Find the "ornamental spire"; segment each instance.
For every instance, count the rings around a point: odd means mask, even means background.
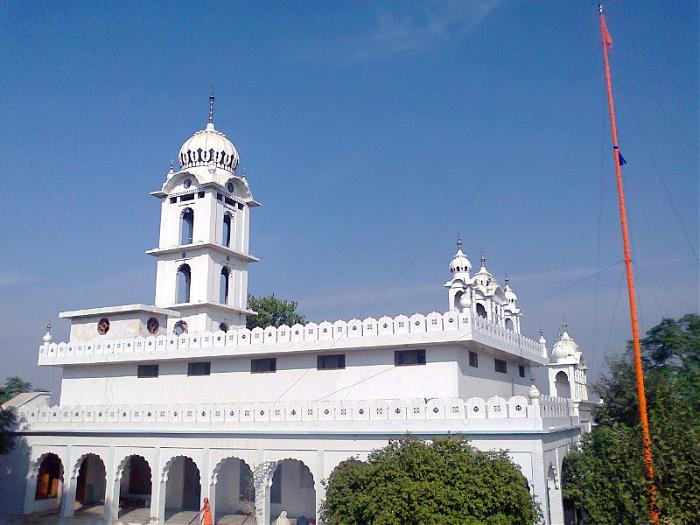
[[[208,123],[212,125],[213,127],[214,111],[214,101],[215,103],[214,89],[212,85],[211,88],[209,99],[209,104]]]

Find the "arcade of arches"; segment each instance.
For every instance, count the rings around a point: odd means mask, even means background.
[[[193,458],[183,455],[175,456],[165,463],[159,485],[148,459],[138,454],[113,459],[114,476],[108,475],[107,463],[96,453],[82,454],[73,465],[72,476],[64,476],[64,466],[58,454],[46,453],[34,464],[36,484],[31,510],[44,512],[60,510],[63,517],[83,515],[92,519],[148,520],[157,516],[165,523],[187,522],[195,516],[201,507],[203,497],[208,495],[217,523],[229,523],[246,515],[250,518],[246,523],[273,523],[283,511],[292,520],[316,522],[316,511],[319,504],[314,476],[308,466],[302,461],[290,458],[264,463],[257,476],[245,460],[231,455],[211,465],[210,477],[201,474],[200,468]]]

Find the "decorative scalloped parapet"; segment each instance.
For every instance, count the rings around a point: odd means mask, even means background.
[[[122,426],[154,429],[164,425],[178,424],[223,426],[234,430],[236,425],[283,422],[315,425],[322,422],[361,421],[369,422],[423,420],[512,420],[523,419],[556,420],[560,424],[572,424],[571,418],[575,416],[570,399],[542,396],[538,403],[529,403],[524,396],[514,396],[507,400],[497,395],[487,399],[472,397],[465,400],[454,398],[370,400],[267,403],[237,403],[174,405],[75,406],[36,407],[18,410],[20,429],[86,428]]]
[[[306,344],[327,344],[330,348],[342,341],[358,346],[376,346],[428,341],[432,337],[452,338],[466,340],[470,338],[528,358],[542,360],[542,350],[538,342],[503,327],[467,313],[448,312],[443,314],[433,312],[427,315],[414,314],[409,317],[404,315],[358,320],[312,323],[301,325],[259,328],[224,332],[220,331],[173,335],[165,335],[114,340],[102,337],[86,343],[53,343],[39,347],[39,364],[52,364],[66,357],[68,361],[95,360],[99,356],[104,360],[118,360],[118,355],[124,355],[192,351],[211,348],[228,350],[243,349],[248,346],[261,346],[271,350],[277,345],[282,353],[291,345]]]

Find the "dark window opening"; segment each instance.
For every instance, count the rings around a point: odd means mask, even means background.
[[[519,365],[519,376],[522,378],[526,377],[525,376],[525,366],[521,365]]]
[[[395,366],[426,365],[426,355],[425,350],[421,349],[422,350],[413,350],[395,351]]]
[[[483,304],[479,303],[477,303],[476,308],[477,315],[483,318],[487,318],[487,313],[485,308]]]
[[[199,198],[203,198],[205,194],[205,192],[203,191],[201,191],[197,193],[197,197]]]
[[[471,367],[478,368],[478,354],[475,352],[469,351],[469,366]]]
[[[231,216],[228,212],[224,216],[223,223],[222,244],[227,247],[230,246],[231,228]]]
[[[188,367],[187,376],[206,376],[210,375],[211,369],[211,362],[188,362]]]
[[[170,197],[169,200],[170,203],[175,203],[177,202],[177,198],[175,197]]]
[[[219,193],[217,193],[217,200],[221,201],[222,199],[223,201],[223,195]]]
[[[220,274],[220,303],[224,304],[228,304],[229,292],[230,271],[227,267],[223,267]]]
[[[321,355],[317,356],[317,370],[345,369],[345,354],[337,354],[335,355]]]
[[[194,193],[191,194],[183,195],[180,197],[180,202],[190,201],[194,200]]]
[[[236,202],[232,199],[228,197],[225,197],[225,203],[235,207],[236,206]]]
[[[194,212],[191,208],[187,208],[182,212],[181,221],[181,244],[191,244],[193,240]]]
[[[507,373],[507,362],[503,360],[497,359],[495,359],[495,371],[501,373]]]
[[[176,299],[179,304],[190,303],[191,271],[189,265],[184,264],[178,268],[176,283]]]
[[[251,373],[267,373],[276,372],[276,358],[260,358],[256,359],[251,359]]]
[[[60,459],[54,454],[48,453],[41,463],[37,477],[37,484],[35,494],[35,499],[37,500],[57,498],[60,485],[62,481],[62,467]]]
[[[243,210],[244,206],[243,204],[239,203],[237,203],[238,208],[239,210]]]
[[[270,490],[270,502],[272,503],[281,504],[282,494],[282,468],[283,464],[281,462],[277,467],[274,473]]]
[[[157,378],[159,375],[159,365],[155,364],[150,364],[146,365],[138,365],[137,374],[137,378]]]

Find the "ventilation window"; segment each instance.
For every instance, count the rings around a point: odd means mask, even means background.
[[[243,210],[244,207],[243,204],[239,203],[237,203],[237,206],[239,210]]]
[[[177,201],[177,197],[170,197],[169,200],[170,203],[176,203]]]
[[[97,330],[100,335],[104,335],[109,331],[110,327],[110,321],[106,318],[101,318],[98,323],[97,326]]]
[[[507,363],[505,360],[495,359],[494,364],[495,362],[495,371],[499,373],[507,373]]]
[[[395,351],[395,366],[426,365],[426,355],[425,350],[421,349],[422,350],[413,350]]]
[[[189,362],[188,365],[187,376],[206,376],[210,375],[211,369],[211,362]]]
[[[521,365],[519,365],[519,376],[522,378],[526,377],[525,376],[525,366]]]
[[[475,352],[469,351],[469,366],[474,368],[478,368],[478,354]]]
[[[152,317],[148,319],[147,324],[147,329],[150,334],[154,335],[158,333],[159,331],[160,325],[158,319],[154,317]]]
[[[251,359],[251,373],[271,373],[276,372],[276,358],[260,358],[256,359]]]
[[[173,331],[175,335],[179,336],[184,334],[187,333],[188,329],[187,323],[184,321],[179,321],[175,323]]]
[[[345,369],[345,354],[337,354],[335,355],[321,355],[317,356],[317,369],[320,370]]]
[[[194,194],[188,194],[180,197],[180,202],[183,202],[190,201],[194,200]]]
[[[232,199],[228,197],[225,197],[224,202],[229,205],[234,207],[236,206],[236,202]]]
[[[197,197],[199,198],[203,198],[205,196],[205,192],[204,191],[200,191],[199,193],[198,191]]]
[[[159,366],[156,364],[150,364],[146,365],[138,365],[137,374],[137,378],[157,378],[159,375]]]

